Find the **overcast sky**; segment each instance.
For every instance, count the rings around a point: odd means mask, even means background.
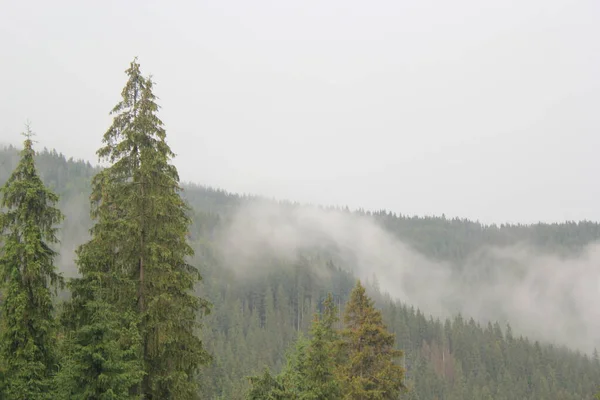
[[[600,219],[600,3],[596,0],[468,0],[370,1],[344,0],[82,1],[0,0],[0,143],[20,143],[23,124],[29,118],[42,146],[56,149],[66,155],[96,161],[95,152],[111,120],[108,113],[118,101],[129,62],[138,55],[144,73],[153,74],[168,135],[182,179],[240,192],[253,193],[306,202],[391,210],[405,214],[461,216],[488,222],[523,222]]]

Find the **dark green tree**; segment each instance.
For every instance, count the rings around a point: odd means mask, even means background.
[[[132,310],[122,311],[119,306],[119,297],[124,293],[135,292],[126,285],[132,286],[131,280],[124,279],[110,269],[109,252],[97,251],[102,248],[96,239],[78,249],[78,262],[84,274],[82,278],[72,280],[69,284],[72,294],[72,300],[67,304],[61,318],[67,333],[63,345],[63,360],[62,367],[57,377],[57,398],[67,400],[104,399],[109,400],[130,400],[142,398],[137,389],[143,377],[142,364],[140,358],[141,340],[138,327],[138,315]]]
[[[335,375],[336,361],[336,341],[338,337],[333,325],[337,322],[337,310],[332,296],[328,295],[324,303],[324,312],[320,315],[316,313],[310,331],[310,340],[300,333],[293,350],[288,353],[287,364],[281,373],[273,377],[267,368],[262,375],[250,378],[251,387],[247,395],[247,399],[326,400],[333,400],[341,398],[340,386]]]
[[[249,380],[251,386],[246,396],[246,400],[288,400],[295,399],[292,394],[287,393],[284,385],[280,382],[281,378],[272,376],[268,368],[265,368],[262,375],[250,377]]]
[[[297,367],[299,398],[303,400],[333,400],[341,398],[340,384],[335,373],[338,359],[337,349],[335,345],[338,337],[334,327],[338,320],[336,307],[332,296],[330,293],[324,303],[324,309],[322,315],[316,314],[310,330],[311,339],[305,349],[298,349],[304,356]]]
[[[81,247],[80,256],[84,254],[80,269],[84,279],[94,279],[98,272],[109,278],[100,281],[100,286],[111,290],[100,290],[116,308],[112,311],[104,302],[97,308],[84,306],[80,309],[106,312],[105,316],[113,315],[113,311],[122,316],[135,315],[140,339],[139,357],[144,375],[135,392],[145,399],[194,399],[199,397],[198,376],[199,366],[211,360],[199,337],[199,314],[208,311],[209,303],[194,294],[195,284],[202,278],[197,270],[186,261],[194,253],[186,240],[190,222],[187,206],[182,199],[177,169],[169,162],[174,155],[167,143],[162,121],[157,116],[158,109],[151,79],[142,76],[139,65],[135,59],[126,72],[129,78],[122,92],[122,100],[112,109],[113,123],[103,137],[103,146],[97,151],[101,161],[106,161],[111,164],[95,176],[92,182],[92,216],[95,221],[91,241]]]
[[[387,331],[382,319],[381,311],[375,309],[373,301],[367,296],[365,289],[358,280],[345,307],[344,318],[345,327],[342,331],[340,346],[344,357],[337,373],[342,386],[345,399],[378,400],[397,399],[404,389],[404,369],[393,361],[404,354],[399,350],[395,349],[395,335]]]
[[[45,187],[36,170],[31,130],[27,126],[26,138],[19,163],[0,191],[1,198],[0,207],[3,211],[0,217],[0,283],[3,296],[0,326],[0,362],[4,370],[3,379],[5,384],[0,397],[4,399],[49,399],[53,376],[56,370],[57,356],[56,324],[53,302],[53,292],[63,284],[63,279],[58,273],[54,264],[56,253],[51,246],[58,242],[56,225],[63,220],[63,215],[54,205],[58,200],[58,196]]]

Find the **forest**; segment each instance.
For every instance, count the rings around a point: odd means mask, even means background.
[[[497,261],[482,249],[526,245],[530,249],[561,261],[577,258],[600,238],[600,224],[590,221],[527,225],[484,225],[478,222],[442,216],[419,217],[335,207],[321,207],[309,213],[299,204],[239,195],[197,184],[180,182],[153,90],[153,80],[144,76],[135,60],[126,72],[128,78],[97,156],[110,165],[102,169],[85,160],[73,160],[53,149],[34,150],[34,133],[26,126],[23,148],[9,146],[0,150],[0,399],[253,399],[590,399],[600,390],[600,357],[595,350],[595,338],[580,336],[577,343],[565,342],[560,320],[547,322],[556,328],[537,333],[517,317],[508,297],[501,298],[497,309],[474,309],[471,300],[441,301],[447,308],[424,310],[417,303],[446,293],[443,287],[430,294],[436,276],[468,278],[461,289],[474,296],[499,276]],[[366,250],[350,252],[343,245],[356,246],[356,241],[330,240],[346,234],[320,236],[314,218],[348,221],[392,245],[366,242]],[[268,224],[283,219],[291,227],[299,214],[301,234],[317,236],[281,252],[281,234]],[[401,255],[420,267],[404,275],[373,265]],[[501,264],[525,276],[527,265]],[[263,222],[269,228],[262,232],[242,227]],[[366,251],[375,247],[384,261],[379,261]],[[404,300],[391,291],[396,287],[403,287]],[[542,262],[540,276],[552,274]],[[436,273],[414,272],[429,267]]]

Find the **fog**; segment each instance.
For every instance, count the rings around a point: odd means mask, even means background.
[[[469,256],[463,265],[457,266],[429,259],[398,239],[368,217],[314,207],[295,207],[258,201],[240,207],[217,241],[227,264],[243,275],[251,271],[255,274],[262,258],[270,256],[294,261],[304,248],[325,247],[334,251],[341,267],[351,270],[364,280],[377,276],[380,288],[396,299],[419,308],[426,313],[441,317],[455,315],[459,312],[480,322],[494,321],[509,322],[515,334],[522,334],[538,340],[591,352],[598,344],[600,336],[600,310],[596,305],[600,284],[600,244],[589,245],[579,257],[567,258],[541,253],[525,244],[509,247],[486,247]]]
[[[137,55],[144,74],[153,74],[163,119],[182,179],[239,192],[312,203],[347,205],[352,208],[386,209],[411,215],[443,214],[490,222],[530,223],[588,219],[600,220],[600,191],[596,181],[600,163],[596,150],[600,145],[600,39],[600,2],[595,0],[455,1],[332,0],[328,1],[241,1],[106,1],[101,2],[24,0],[0,2],[0,94],[0,140],[18,145],[24,121],[31,120],[40,147],[56,148],[70,156],[93,161],[126,78],[123,72]]]

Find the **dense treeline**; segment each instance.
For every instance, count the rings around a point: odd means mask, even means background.
[[[526,243],[549,252],[568,254],[577,253],[585,246],[600,239],[600,223],[591,221],[569,221],[562,223],[515,224],[487,225],[465,219],[430,216],[408,216],[385,211],[369,211],[359,210],[352,213],[373,217],[389,231],[427,256],[453,262],[458,264],[475,251],[485,245],[507,246]],[[91,178],[99,170],[86,161],[69,159],[55,150],[44,149],[37,154],[36,159],[40,175],[49,188],[56,191],[60,198],[58,206],[62,209],[68,207],[73,218],[67,219],[64,223],[78,224],[86,227],[90,225],[88,213],[88,196],[91,189]],[[194,220],[195,225],[202,225],[200,229],[204,233],[210,233],[221,223],[226,220],[237,207],[256,197],[233,194],[219,189],[189,183],[183,185],[185,190],[182,194],[195,212],[203,217]],[[5,182],[18,160],[19,154],[17,148],[9,146],[0,150],[0,182]],[[337,209],[351,213],[346,207]]]
[[[371,217],[404,242],[430,257],[459,264],[475,251],[485,245],[507,246],[525,243],[544,251],[562,254],[575,254],[585,246],[600,239],[600,223],[589,221],[570,221],[562,223],[513,224],[489,225],[464,219],[432,216],[409,216],[393,213],[385,210],[377,211],[356,210],[353,214]],[[254,198],[228,193],[221,190],[190,184],[186,186],[185,195],[192,207],[225,219],[237,206]],[[348,208],[338,207],[334,209],[351,213]]]
[[[2,284],[0,389],[5,398],[175,398],[230,399],[261,398],[263,388],[279,398],[332,398],[360,387],[353,380],[350,345],[352,320],[346,319],[357,303],[356,279],[322,250],[308,249],[295,261],[267,257],[244,274],[229,267],[214,241],[235,210],[250,198],[193,185],[184,185],[186,190],[180,194],[178,180],[151,91],[152,82],[140,74],[137,64],[133,63],[121,103],[114,109],[115,119],[98,154],[113,165],[103,171],[83,161],[68,160],[56,151],[43,150],[35,155],[28,140],[22,153],[11,147],[0,150],[0,184],[4,184],[1,252]],[[380,292],[375,283],[364,284],[389,333],[382,348],[403,350],[394,376],[409,388],[402,399],[590,399],[600,383],[600,358],[514,336],[510,327],[491,323],[483,326],[459,316],[441,322]],[[457,266],[483,245],[510,245],[524,242],[549,252],[572,255],[600,237],[600,224],[589,222],[554,224],[487,226],[471,221],[438,217],[410,217],[383,212],[355,212],[374,219],[389,231],[424,254]],[[40,280],[15,279],[30,263],[19,256],[33,250],[20,244],[21,232],[27,232],[44,257],[36,259]],[[54,303],[46,301],[62,286],[55,265],[68,277],[75,277]],[[34,204],[38,211],[32,214],[26,193],[45,193],[46,201]],[[318,364],[332,380],[320,381],[310,366]],[[201,278],[187,263],[200,267]],[[11,217],[20,213],[31,219]],[[67,216],[62,221],[58,208]]]
[[[510,327],[502,327],[498,324],[479,325],[473,320],[458,316],[449,320],[434,320],[411,306],[394,301],[371,285],[369,289],[390,331],[396,334],[396,347],[404,351],[403,365],[407,368],[406,383],[410,390],[404,397],[412,399],[479,399],[483,398],[504,399],[575,399],[588,398],[596,390],[600,372],[600,360],[563,348],[541,344],[513,334]],[[353,276],[321,259],[322,267],[332,271],[328,279],[320,279],[311,268],[304,268],[301,261],[298,265],[280,265],[281,269],[270,272],[267,276],[236,278],[215,264],[206,269],[205,280],[223,284],[203,288],[208,297],[214,304],[213,311],[206,321],[205,339],[214,353],[219,354],[214,363],[208,366],[203,377],[204,387],[211,393],[220,393],[222,399],[244,399],[244,377],[251,371],[260,374],[262,366],[271,366],[276,372],[285,368],[285,354],[298,333],[306,332],[310,327],[311,310],[320,310],[327,291],[332,291],[342,312],[344,303],[348,301],[354,282]]]

